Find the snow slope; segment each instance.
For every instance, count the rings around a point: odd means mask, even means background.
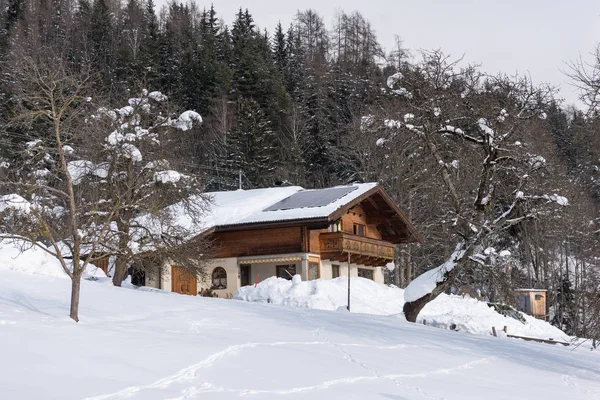
[[[41,262],[30,255],[19,271],[5,266],[6,256],[0,263],[0,394],[2,399],[230,399],[240,397],[254,399],[497,399],[596,399],[600,397],[600,353],[580,347],[574,351],[568,348],[486,336],[469,335],[406,322],[396,317],[335,312],[120,288],[97,282],[84,281],[82,286],[80,324],[68,319],[69,280],[61,277],[22,273],[34,265]]]
[[[426,306],[419,315],[418,322],[426,320],[428,325],[449,329],[453,324],[455,330],[489,336],[494,326],[499,333],[507,325],[508,334],[538,338],[570,341],[565,333],[548,323],[523,314],[526,323],[502,315],[496,312],[485,303],[474,299],[442,294]],[[299,281],[295,282],[273,277],[260,282],[256,287],[250,286],[241,288],[235,293],[234,299],[256,302],[270,303],[296,307],[326,310],[344,309],[347,304],[347,278],[343,277],[330,280]],[[404,290],[378,284],[370,280],[356,277],[351,279],[351,312],[358,313],[385,315],[395,315],[403,320],[402,310],[404,303]]]
[[[68,279],[68,277],[64,272],[58,260],[54,257],[40,248],[18,240],[6,239],[0,242],[0,268],[23,272],[27,274],[35,274],[64,279]],[[84,277],[105,278],[106,276],[102,270],[92,265],[88,265],[84,273]]]

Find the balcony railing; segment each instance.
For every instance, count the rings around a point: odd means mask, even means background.
[[[378,266],[382,266],[394,259],[394,244],[380,240],[363,237],[341,232],[333,232],[329,233],[320,233],[320,246],[321,258],[339,261],[346,261],[349,252],[351,256],[351,262],[364,265]]]

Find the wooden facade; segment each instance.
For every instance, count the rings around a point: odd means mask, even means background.
[[[541,319],[546,319],[547,314],[546,309],[546,290],[538,289],[516,289],[516,298],[517,310]]]
[[[213,239],[216,245],[215,258],[238,257],[260,255],[276,254],[295,253],[303,251],[302,238],[303,229],[300,227],[284,227],[281,228],[245,230],[221,232],[217,232],[213,235]]]
[[[379,240],[354,235],[343,232],[334,232],[330,233],[322,233],[320,236],[320,253],[322,258],[342,262],[347,261],[350,252],[350,262],[367,266],[383,266],[394,259],[394,245],[390,243]]]
[[[259,222],[234,223],[230,225],[216,225],[200,234],[203,238],[211,241],[214,253],[205,277],[190,276],[181,268],[168,265],[165,276],[156,279],[151,276],[146,277],[146,284],[184,294],[195,295],[200,291],[205,294],[230,298],[238,288],[256,283],[274,276],[289,279],[296,273],[306,280],[337,278],[342,275],[363,277],[381,283],[385,282],[382,267],[394,260],[395,246],[400,243],[420,241],[420,237],[408,219],[378,185],[366,184],[368,188],[335,208],[328,208],[326,212],[319,205],[269,210],[262,208],[257,211]],[[305,216],[290,220],[290,214]],[[274,211],[274,214],[262,214]]]
[[[420,239],[406,218],[380,188],[378,188],[337,211],[327,219],[299,221],[274,222],[250,225],[241,225],[221,230],[217,229],[211,234],[216,247],[216,258],[258,256],[275,254],[308,253],[313,254],[325,260],[341,261],[347,262],[349,252],[352,263],[373,267],[385,265],[394,259],[394,249],[396,244]]]

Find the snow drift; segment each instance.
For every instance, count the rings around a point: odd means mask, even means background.
[[[296,307],[329,310],[345,309],[347,305],[347,277],[342,277],[331,280],[322,280],[300,281],[300,275],[295,275],[293,281],[272,277],[261,282],[256,286],[246,286],[239,289],[234,295],[234,299],[256,302],[270,303]],[[396,288],[388,287],[378,284],[370,280],[356,277],[351,279],[351,312],[379,315],[397,314],[403,311],[402,292]]]
[[[496,327],[499,334],[504,334],[500,331],[506,326],[509,334],[545,339],[568,340],[568,335],[546,322],[521,313],[525,322],[500,314],[484,302],[466,297],[443,294],[425,306],[419,315],[417,322],[421,323],[426,320],[427,325],[482,335],[490,335],[492,327]],[[234,295],[234,299],[252,302],[270,303],[302,308],[326,310],[345,310],[347,305],[347,277],[342,277],[331,280],[323,280],[301,281],[297,274],[292,281],[274,277],[264,280],[256,286],[247,286],[239,289]],[[401,315],[404,303],[405,291],[394,286],[384,286],[364,278],[355,277],[351,279],[351,312],[356,313],[382,315]]]

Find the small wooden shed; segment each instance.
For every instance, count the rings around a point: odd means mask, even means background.
[[[541,319],[546,319],[547,316],[546,311],[546,296],[547,290],[543,289],[516,289],[516,302],[517,310]]]

